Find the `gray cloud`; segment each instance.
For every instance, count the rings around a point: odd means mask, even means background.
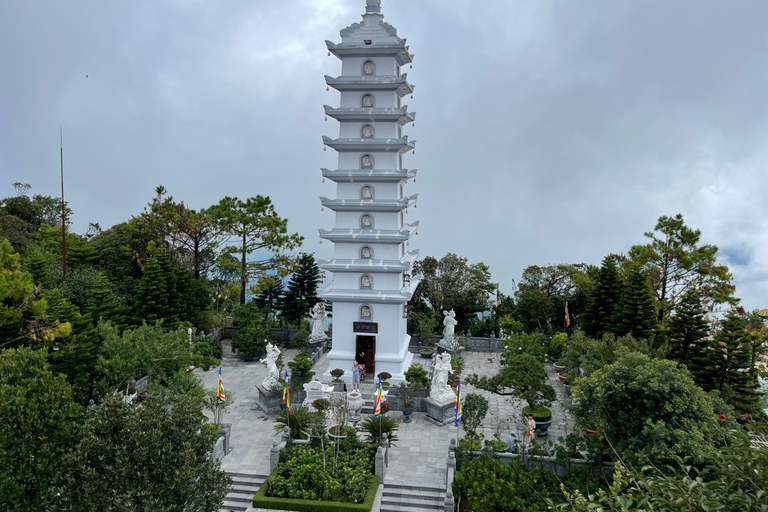
[[[768,44],[763,25],[768,8],[762,1],[591,2],[423,1],[383,1],[383,12],[417,56],[408,78],[418,86],[409,107],[418,113],[417,123],[406,132],[418,141],[416,155],[406,157],[406,166],[421,170],[417,182],[409,186],[421,202],[407,217],[421,220],[422,230],[411,246],[436,257],[451,251],[486,262],[506,293],[526,265],[582,261],[595,264],[608,252],[626,252],[663,215],[683,213],[689,225],[702,230],[704,242],[720,245],[737,279],[738,292],[747,308],[765,307],[768,288],[767,172],[764,142],[768,133]],[[322,151],[320,136],[337,134],[335,121],[323,122],[322,104],[336,104],[339,94],[325,91],[323,74],[339,74],[339,60],[326,56],[324,39],[339,40],[338,30],[360,18],[363,0],[326,0],[322,2],[192,2],[109,4],[11,1],[0,4],[0,19],[11,20],[1,33],[0,76],[0,194],[10,195],[12,181],[30,182],[35,193],[58,194],[58,126],[64,126],[68,197],[76,214],[76,229],[82,231],[90,220],[109,226],[139,212],[159,183],[193,207],[206,207],[225,195],[270,195],[293,229],[306,236],[305,249],[327,257],[330,245],[318,245],[317,227],[332,227],[333,213],[320,211],[318,195],[334,196],[333,183],[322,184],[319,167],[335,167],[335,153]],[[743,254],[752,255],[748,265],[740,265]]]

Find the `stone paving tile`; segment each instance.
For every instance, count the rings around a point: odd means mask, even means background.
[[[268,416],[257,407],[258,391],[256,387],[266,377],[266,366],[258,362],[246,362],[231,353],[229,342],[225,342],[225,351],[221,366],[226,389],[235,401],[224,416],[223,421],[232,424],[231,451],[222,461],[223,469],[230,472],[251,473],[266,475],[269,470],[269,454],[273,441],[278,441],[280,436],[273,431],[274,415]],[[457,438],[458,429],[452,423],[439,427],[427,421],[424,413],[413,413],[411,423],[404,423],[402,413],[393,410],[389,415],[400,423],[397,444],[392,450],[385,483],[434,487],[444,487],[447,461],[447,451],[451,438]],[[489,399],[489,413],[478,431],[491,440],[498,427],[502,440],[506,440],[510,428],[514,429],[521,440],[524,436],[524,424],[521,413],[522,403],[462,384],[462,393],[476,392]],[[462,352],[466,362],[465,375],[473,373],[489,376],[496,374],[500,368],[499,354],[482,352]],[[572,421],[558,403],[552,405],[553,418],[549,439],[554,441],[570,432]],[[206,372],[198,369],[194,373],[201,378],[206,388],[215,389],[218,377],[218,368],[213,368]],[[551,385],[556,389],[559,400],[564,397],[564,389],[551,365],[546,366]],[[321,376],[328,368],[328,357],[321,357],[313,370]],[[360,384],[363,393],[373,393],[373,380],[367,380]],[[287,348],[282,354],[286,363],[298,352]],[[432,360],[414,357],[414,361],[428,368]]]

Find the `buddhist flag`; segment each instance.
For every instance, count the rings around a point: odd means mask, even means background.
[[[288,411],[289,415],[292,415],[292,412],[290,403],[290,399],[289,378],[289,373],[286,369],[285,376],[284,386],[283,393],[283,403]]]
[[[565,305],[565,324],[566,328],[569,328],[570,326],[570,320],[569,313],[568,300],[566,300]]]
[[[462,405],[461,400],[460,379],[457,385],[457,389],[455,403],[455,425],[457,428],[462,417]]]
[[[225,392],[221,366],[218,372],[218,376],[219,376],[216,395],[218,403],[222,403],[226,402],[226,397]]]
[[[379,378],[376,397],[374,412],[374,416],[377,420],[381,414],[382,394],[382,387],[381,378]]]

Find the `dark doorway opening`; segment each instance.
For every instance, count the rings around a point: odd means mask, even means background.
[[[372,380],[375,378],[375,350],[376,336],[358,335],[356,337],[356,359],[359,364],[365,364],[365,379]]]

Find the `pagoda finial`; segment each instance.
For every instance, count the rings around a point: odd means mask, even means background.
[[[372,13],[380,13],[381,11],[381,0],[366,0],[366,12],[367,14]]]

